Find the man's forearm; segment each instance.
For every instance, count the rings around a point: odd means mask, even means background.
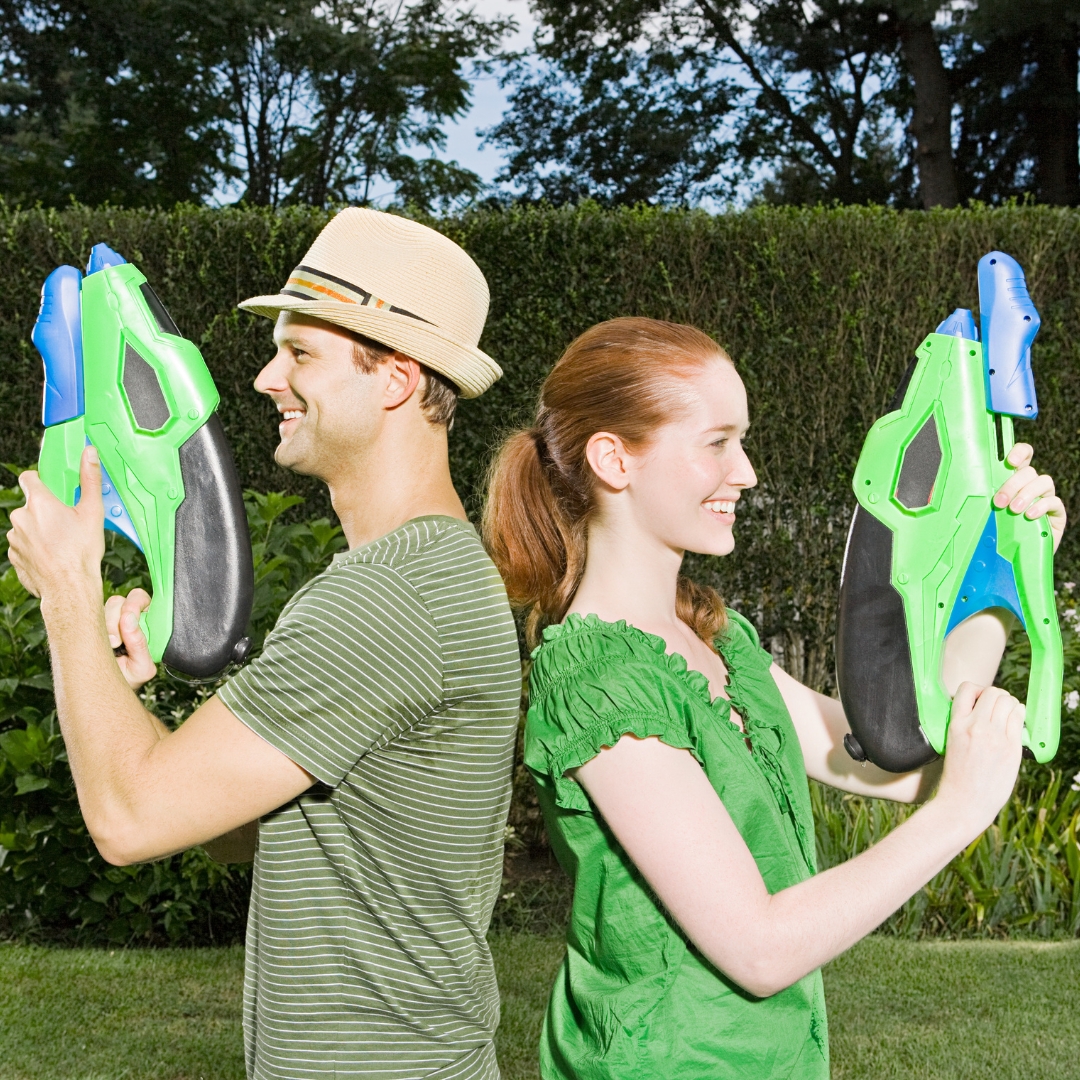
[[[143,706],[126,682],[113,657],[104,621],[100,581],[74,576],[61,587],[54,587],[43,597],[41,608],[49,639],[57,712],[84,819],[103,856],[107,858],[133,823],[140,788],[139,773],[153,747],[168,734],[168,729]]]

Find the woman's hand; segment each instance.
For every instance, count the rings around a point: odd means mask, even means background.
[[[149,654],[147,642],[140,625],[140,616],[150,605],[152,597],[144,590],[136,587],[125,598],[115,594],[105,602],[105,620],[110,644],[117,653],[117,663],[125,679],[132,690],[137,691],[156,674],[156,667]]]
[[[1012,793],[1020,765],[1025,712],[1022,704],[1004,690],[996,687],[982,689],[966,681],[959,688],[953,701],[941,782],[935,802],[941,801],[952,805],[956,820],[964,823],[971,840],[980,835],[993,821]]]
[[[1013,513],[1024,513],[1026,517],[1033,520],[1045,515],[1050,526],[1054,552],[1058,549],[1066,524],[1067,517],[1064,505],[1056,495],[1053,478],[1046,474],[1038,474],[1030,464],[1033,456],[1033,447],[1026,443],[1016,443],[1005,460],[1016,470],[994,496],[993,505],[999,509],[1008,506]]]

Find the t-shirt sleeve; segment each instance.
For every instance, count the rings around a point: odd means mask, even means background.
[[[443,669],[437,629],[419,594],[394,569],[380,565],[350,564],[327,570],[290,603],[267,638],[262,653],[219,689],[220,700],[247,726],[325,784],[335,787],[364,754],[385,744],[417,724],[436,708],[442,697]]]
[[[687,749],[701,762],[693,713],[688,703],[685,682],[677,674],[659,669],[655,664],[624,660],[581,669],[553,689],[530,712],[526,726],[525,764],[537,776],[553,786],[557,805],[568,809],[588,811],[592,808],[582,787],[565,773],[594,758],[603,748],[614,746],[626,733],[641,738],[656,737],[674,748]]]

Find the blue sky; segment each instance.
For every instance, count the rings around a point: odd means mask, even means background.
[[[447,128],[447,147],[444,156],[475,172],[485,181],[492,181],[504,162],[503,154],[491,147],[481,150],[477,130],[491,127],[498,122],[506,108],[506,97],[495,76],[484,76],[474,83],[472,108],[467,115]],[[504,43],[507,48],[521,50],[529,48],[535,23],[525,0],[475,0],[471,5],[479,14],[490,18],[498,15],[514,18],[519,26],[517,32]]]

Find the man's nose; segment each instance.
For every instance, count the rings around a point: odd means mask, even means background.
[[[269,394],[285,392],[288,388],[287,378],[288,358],[284,350],[279,349],[268,363],[258,373],[253,384],[256,391],[265,394]]]

